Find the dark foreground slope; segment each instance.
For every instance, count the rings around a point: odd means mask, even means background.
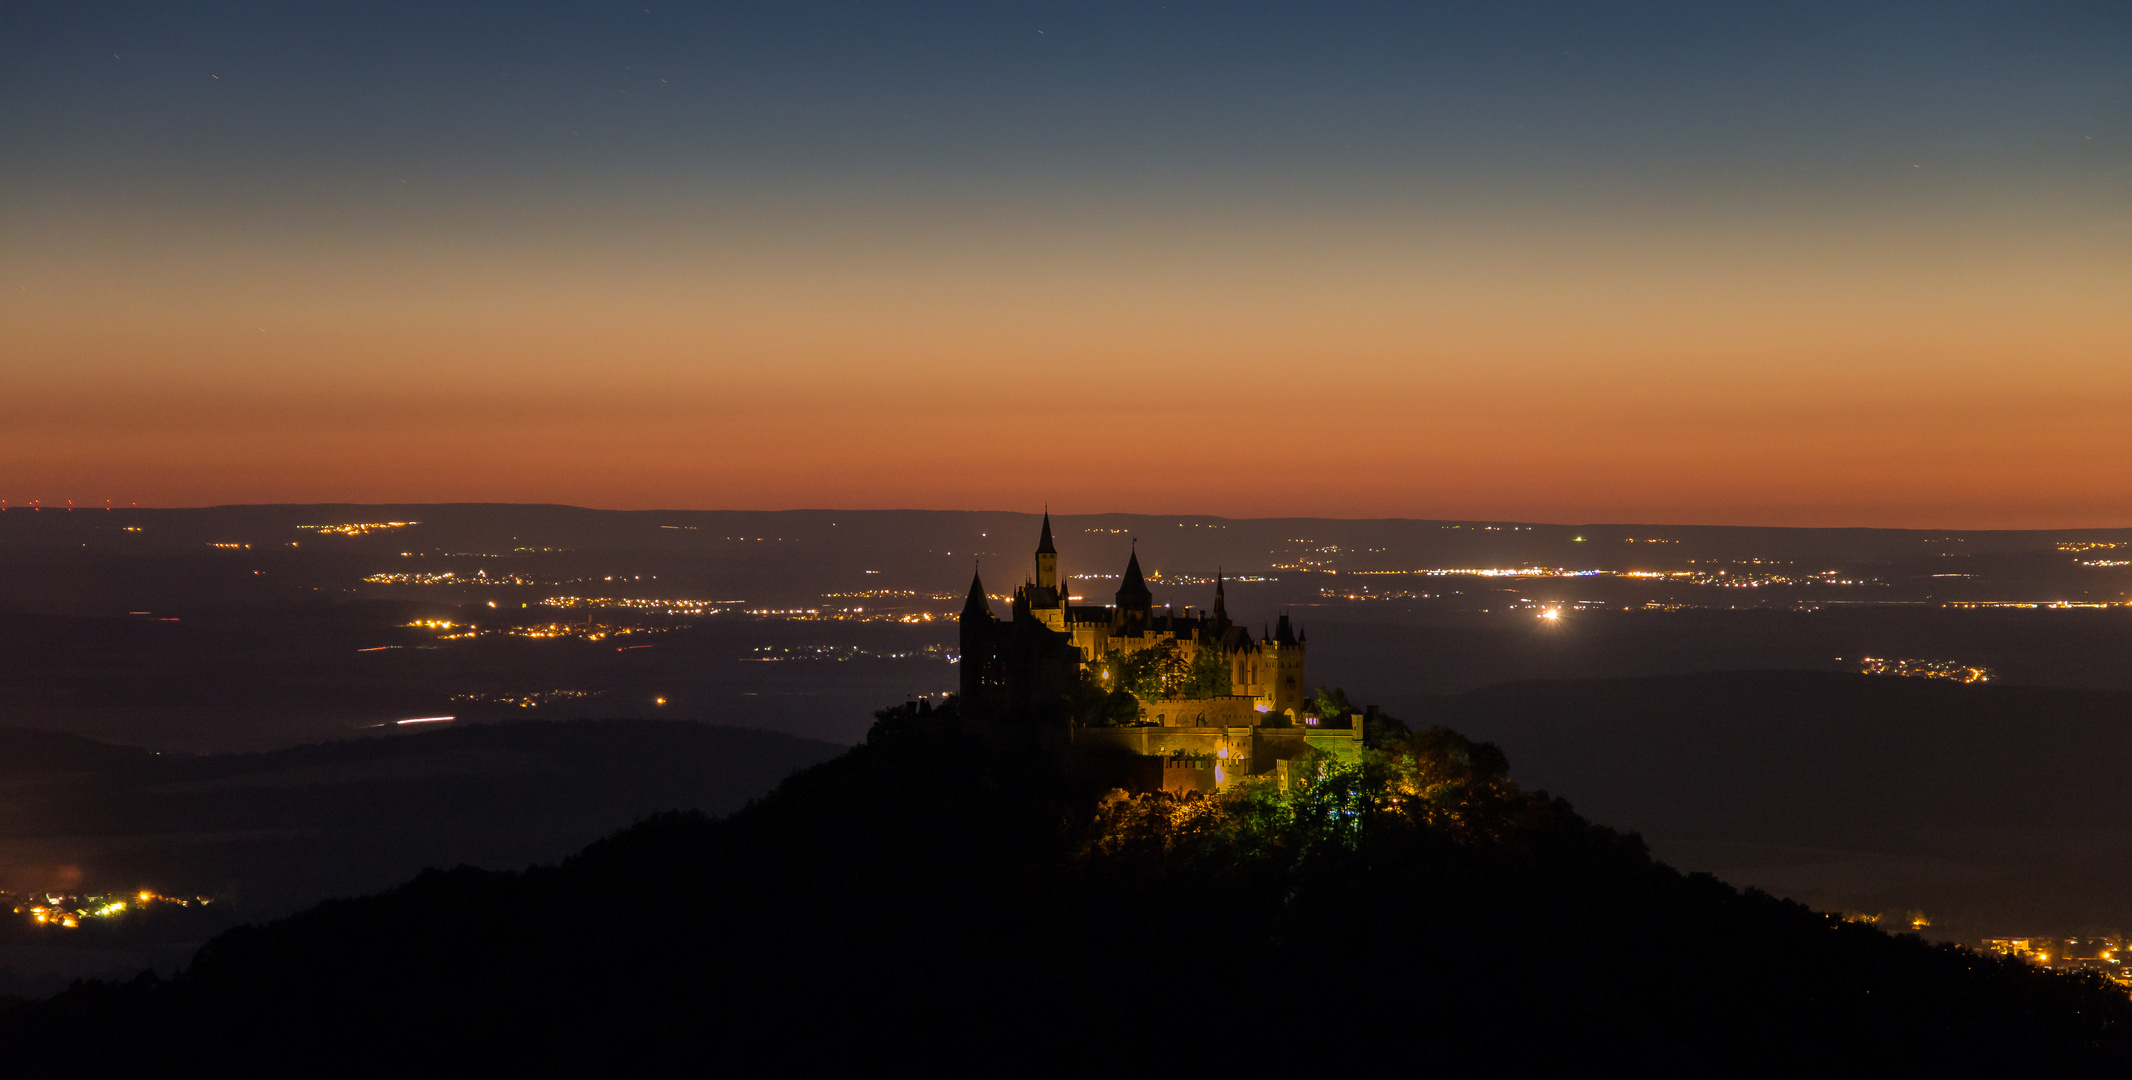
[[[2132,805],[2125,797],[2125,765],[2132,760],[2132,695],[2119,692],[1789,671],[1758,671],[1627,679],[1536,682],[1493,687],[1419,705],[1429,718],[1505,747],[1523,784],[1567,794],[1596,819],[1641,832],[1662,859],[1789,895],[1817,907],[1877,912],[1920,908],[1932,919],[1931,933],[1971,942],[1987,936],[2093,934],[2132,930]]]
[[[886,717],[865,747],[801,774],[730,819],[664,815],[598,843],[553,870],[431,872],[394,891],[222,935],[177,979],[88,986],[0,1015],[0,1050],[11,1063],[96,1071],[164,1063],[309,1067],[614,1064],[651,1051],[684,1055],[705,1069],[742,1063],[931,1067],[966,1059],[1013,1071],[1168,1065],[1202,1071],[1385,1062],[1423,1071],[1466,1065],[1512,1070],[1631,1063],[1646,1071],[1709,1074],[2121,1074],[2132,1065],[2132,1003],[2105,985],[1895,937],[1653,864],[1639,844],[1507,784],[1500,754],[1440,730],[1386,740],[1390,752],[1300,793],[1247,792],[1229,799],[1085,801],[1032,758],[979,745],[945,716]]]

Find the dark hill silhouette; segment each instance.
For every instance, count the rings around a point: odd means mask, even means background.
[[[367,894],[403,881],[426,866],[513,868],[555,861],[647,814],[682,808],[724,814],[769,790],[791,772],[833,757],[842,748],[784,734],[676,721],[613,720],[466,725],[248,754],[186,755],[120,747],[47,731],[0,730],[0,889],[118,892],[147,888],[170,895],[217,897],[216,905],[152,927],[131,919],[62,933],[34,931],[14,917],[0,922],[0,993],[50,992],[74,976],[180,965],[208,934],[241,921],[276,918],[331,897]]]
[[[675,721],[591,720],[476,725],[296,747],[264,753],[213,755],[164,754],[47,732],[0,729],[0,781],[12,782],[4,836],[0,834],[0,872],[21,879],[38,860],[6,857],[11,848],[67,853],[91,887],[126,889],[143,883],[173,892],[217,892],[269,917],[328,896],[384,888],[426,865],[516,866],[554,861],[627,822],[670,808],[730,813],[795,770],[830,758],[838,747],[782,734]],[[38,888],[36,881],[12,880],[9,888]]]
[[[0,1015],[0,1051],[13,1065],[100,1072],[178,1062],[195,1067],[520,1067],[621,1066],[655,1053],[705,1069],[842,1065],[873,1070],[984,1065],[997,1070],[1475,1068],[1514,1074],[1619,1067],[1703,1075],[2119,1075],[2132,1064],[2132,1002],[2107,985],[1882,933],[1656,865],[1636,842],[1507,783],[1501,753],[1441,729],[1379,738],[1395,755],[1286,799],[1096,801],[1052,774],[1041,759],[960,733],[951,714],[886,713],[864,747],[799,774],[730,819],[666,814],[595,844],[558,867],[524,872],[432,871],[395,890],[217,937],[180,978],[91,985]]]
[[[1934,919],[1933,932],[1970,940],[1990,935],[2096,933],[2132,928],[2132,804],[2124,800],[2124,764],[2132,759],[2132,695],[2114,692],[1821,673],[1773,671],[1527,683],[1488,688],[1424,706],[1430,717],[1500,743],[1513,755],[1521,782],[1567,795],[1598,819],[1641,832],[1669,862],[1725,872],[1728,880],[1777,888],[1818,906],[1873,911],[1919,907]]]

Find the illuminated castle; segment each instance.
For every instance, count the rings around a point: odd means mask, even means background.
[[[1208,791],[1236,777],[1277,772],[1285,782],[1288,764],[1315,749],[1350,757],[1359,747],[1364,726],[1361,714],[1322,715],[1306,689],[1307,636],[1293,632],[1287,615],[1256,638],[1228,618],[1224,583],[1218,575],[1212,611],[1157,609],[1134,550],[1111,606],[1074,604],[1062,586],[1048,511],[1035,555],[1035,575],[1015,590],[1007,619],[996,617],[979,575],[975,575],[960,620],[962,714],[994,724],[1031,726],[1064,740],[1080,757],[1126,760],[1131,787]],[[1131,688],[1116,685],[1123,670],[1140,673]]]

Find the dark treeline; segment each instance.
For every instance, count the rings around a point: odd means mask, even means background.
[[[1610,1065],[1701,1075],[2123,1075],[2132,1065],[2132,1003],[2110,985],[1885,933],[1654,863],[1637,840],[1587,823],[1566,804],[1510,785],[1501,753],[1443,730],[1373,732],[1376,748],[1360,767],[1326,766],[1318,783],[1287,794],[1247,784],[1223,799],[1107,795],[1077,789],[1037,754],[965,734],[951,710],[885,712],[865,746],[802,773],[726,820],[678,813],[647,820],[554,867],[521,872],[431,871],[398,889],[216,937],[178,978],[89,985],[0,1014],[0,1051],[13,1066],[102,1071],[160,1065],[545,1066],[677,1053],[710,1068],[736,1061],[908,1068],[971,1060],[1017,1071],[1164,1065],[1201,1070],[1394,1063],[1405,1069],[1585,1070]]]

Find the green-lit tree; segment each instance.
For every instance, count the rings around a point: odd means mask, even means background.
[[[1313,703],[1317,715],[1321,717],[1339,717],[1358,711],[1352,704],[1342,688],[1334,687],[1321,687],[1317,692]]]
[[[1176,695],[1187,698],[1201,698],[1227,695],[1233,690],[1230,663],[1218,648],[1204,646],[1197,649],[1189,661],[1185,663],[1183,672],[1174,689]]]
[[[1131,692],[1117,687],[1116,675],[1099,665],[1096,669],[1084,670],[1080,679],[1068,695],[1067,708],[1073,724],[1086,727],[1134,726],[1141,721],[1141,707],[1139,701]]]
[[[1155,699],[1165,695],[1167,677],[1177,660],[1175,646],[1167,644],[1128,653],[1112,653],[1094,665],[1094,675],[1108,690],[1121,690],[1143,700]]]

